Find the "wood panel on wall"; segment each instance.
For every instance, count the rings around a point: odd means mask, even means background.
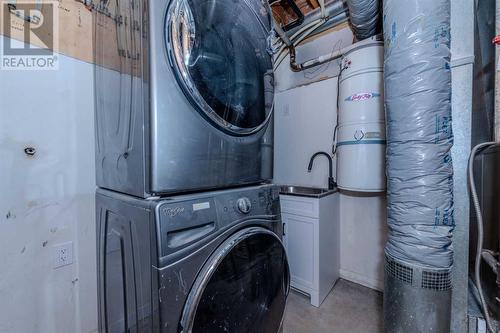
[[[94,63],[94,24],[98,20],[102,32],[107,35],[106,40],[109,44],[102,49],[105,54],[105,67],[118,70],[123,67],[124,63],[135,57],[120,46],[117,36],[130,39],[132,34],[129,33],[131,26],[138,23],[123,18],[130,12],[130,7],[134,0],[120,2],[126,7],[117,9],[114,1],[103,1],[86,4],[77,0],[62,0],[52,1],[42,0],[41,6],[34,8],[39,9],[43,17],[53,8],[48,4],[55,4],[58,21],[57,38],[53,45],[49,48],[59,53],[90,63]],[[51,38],[52,29],[41,24],[38,29],[37,22],[30,17],[16,14],[16,4],[14,0],[10,8],[6,3],[2,9],[2,24],[0,24],[0,34],[24,42],[25,27],[29,24],[32,32],[36,30],[36,34],[30,34],[30,44],[39,47],[48,47],[43,41]],[[140,38],[140,29],[135,28],[134,39]],[[5,28],[8,19],[10,29]],[[19,8],[24,3],[20,1],[18,4]],[[117,35],[117,30],[122,33]]]
[[[53,46],[54,51],[88,62],[93,62],[93,29],[94,15],[93,11],[80,2],[73,0],[58,0],[49,3],[57,5],[56,12],[58,16],[58,37]],[[27,24],[31,25],[32,31],[36,31],[38,36],[30,37],[30,44],[40,47],[47,46],[43,42],[44,38],[49,38],[53,30],[47,27],[40,26],[41,30],[37,28],[36,22],[27,23],[27,17],[16,16],[16,7],[9,8],[7,4],[3,4],[2,12],[3,14],[0,34],[16,40],[24,41],[25,28]],[[43,16],[48,15],[52,7],[48,6],[49,2],[43,1],[39,8]],[[10,31],[6,30],[7,18],[10,22]],[[19,2],[20,6],[24,2]],[[17,4],[13,1],[14,6]]]

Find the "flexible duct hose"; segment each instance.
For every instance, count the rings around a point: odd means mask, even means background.
[[[473,170],[474,160],[478,152],[479,151],[489,147],[500,146],[500,142],[487,142],[476,145],[472,150],[469,159],[468,168],[468,172],[469,186],[472,199],[477,219],[476,218],[477,224],[478,235],[475,260],[475,272],[474,277],[476,286],[478,290],[479,297],[486,323],[489,332],[494,333],[497,331],[493,328],[484,296],[481,281],[480,270],[482,258],[483,244],[484,233],[483,228],[483,218],[475,184]]]
[[[384,33],[385,45],[384,74],[387,140],[388,222],[389,232],[386,253],[391,257],[410,264],[431,269],[450,269],[453,262],[452,233],[454,226],[453,187],[453,169],[451,151],[453,140],[451,103],[450,0],[384,0]]]
[[[379,25],[380,11],[380,0],[347,0],[347,4],[349,9],[351,23],[353,31],[357,40],[362,40],[370,37],[376,34]]]

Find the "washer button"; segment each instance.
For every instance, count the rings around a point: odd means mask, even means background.
[[[237,200],[237,206],[239,211],[244,214],[248,214],[249,213],[251,209],[251,204],[252,206],[250,199],[247,198],[247,197],[243,197]]]

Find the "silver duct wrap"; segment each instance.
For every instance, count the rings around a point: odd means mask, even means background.
[[[347,0],[351,25],[357,40],[362,40],[370,37],[376,34],[380,16],[380,0]]]
[[[451,235],[454,227],[453,210],[453,174],[451,154],[453,139],[451,116],[450,23],[450,0],[407,0],[384,0],[384,16],[385,62],[384,66],[387,133],[388,216],[389,236],[385,251],[388,256],[410,264],[433,269],[451,268],[453,255]]]

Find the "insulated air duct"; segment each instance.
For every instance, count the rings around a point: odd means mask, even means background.
[[[453,213],[453,171],[450,151],[453,143],[451,120],[450,20],[450,0],[384,0],[384,27],[385,53],[384,68],[387,142],[387,171],[388,219],[389,235],[386,247],[384,312],[386,332],[449,332],[451,299],[452,233],[454,224]]]
[[[380,0],[347,0],[347,1],[352,29],[357,40],[362,40],[370,37],[376,34],[379,26],[380,10]]]

